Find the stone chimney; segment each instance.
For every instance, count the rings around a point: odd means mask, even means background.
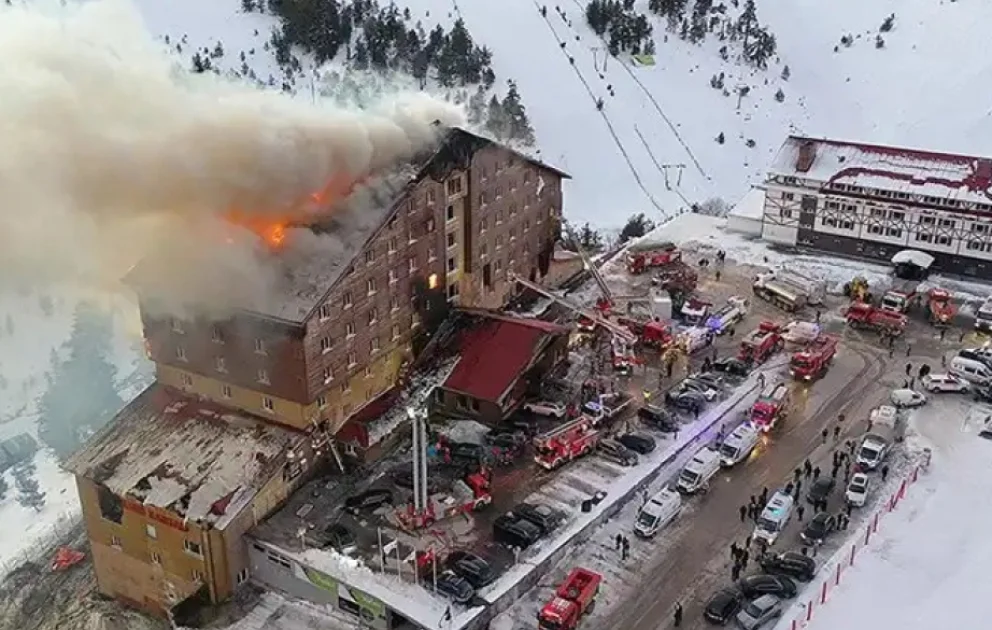
[[[795,169],[799,172],[805,173],[809,171],[816,157],[816,145],[814,141],[810,140],[802,140],[800,146]]]

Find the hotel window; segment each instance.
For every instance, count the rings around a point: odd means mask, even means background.
[[[257,370],[257,382],[264,384],[270,384],[269,375],[266,369],[262,368]]]
[[[398,243],[398,239],[395,237],[391,237],[388,242],[388,253],[393,253],[397,251]]]
[[[436,200],[436,191],[432,189],[426,191],[426,201],[427,205],[433,205]]]
[[[351,292],[344,292],[342,299],[343,304],[343,308],[346,309],[353,307],[353,297]]]
[[[453,205],[448,205],[446,209],[446,221],[449,222],[453,221],[455,218],[455,210]]]
[[[115,535],[111,536],[111,543],[110,541],[111,546],[119,550],[123,547],[122,546],[121,540],[118,536]]]
[[[353,367],[353,366],[357,365],[357,356],[355,352],[350,352],[347,356],[347,363],[349,367]]]
[[[264,340],[260,338],[256,338],[254,341],[254,349],[255,353],[264,355],[267,354],[266,345]]]
[[[262,406],[266,411],[273,412],[274,410],[274,402],[272,398],[268,397],[262,397]]]
[[[783,200],[787,201],[791,201],[794,200],[794,194],[790,192],[783,192],[781,196]]]
[[[370,341],[370,353],[377,353],[380,349],[380,343],[378,337],[373,337]]]
[[[400,326],[397,324],[393,324],[391,328],[391,336],[393,340],[398,339],[400,336]]]
[[[369,278],[366,283],[367,293],[370,295],[374,294],[377,290],[377,284],[375,278]]]
[[[458,194],[462,192],[462,181],[460,176],[452,178],[447,181],[447,191],[449,196]]]
[[[201,571],[194,569],[192,572],[193,581],[196,582],[202,582],[203,576]]]
[[[375,253],[374,249],[370,249],[365,252],[365,260],[366,264],[372,264],[375,260]]]
[[[226,363],[226,359],[223,357],[215,357],[215,365],[216,371],[223,373],[227,373]]]
[[[160,553],[155,552],[151,552],[151,559],[152,563],[157,565],[161,565],[162,562]]]
[[[397,273],[395,269],[388,269],[388,281],[391,285],[398,281],[398,277]]]
[[[352,321],[346,324],[346,337],[349,338],[354,337],[356,333],[355,325]]]
[[[177,345],[175,351],[177,359],[181,361],[187,361],[187,356],[185,348],[181,345]]]
[[[318,408],[322,409],[327,406],[327,401],[326,396],[321,395],[316,397],[316,404]]]
[[[449,257],[447,261],[447,271],[450,272],[454,272],[457,266],[455,257]]]
[[[184,334],[184,329],[182,320],[175,318],[171,318],[171,325],[172,331],[178,334]]]
[[[372,366],[369,366],[365,367],[363,372],[364,378],[371,378],[374,376],[374,372]]]
[[[322,374],[323,378],[323,382],[326,384],[330,383],[333,379],[333,370],[329,367],[324,367]]]
[[[193,379],[191,375],[187,374],[183,374],[182,377],[182,381],[184,386],[188,387],[192,387],[193,383]]]
[[[390,308],[391,312],[395,312],[399,310],[399,298],[395,295],[390,298]]]
[[[146,524],[146,534],[149,538],[156,539],[157,537],[157,532],[156,527],[150,524]]]
[[[202,553],[201,546],[197,543],[193,541],[188,540],[184,540],[184,550],[188,553],[198,557],[202,557]]]
[[[233,398],[233,393],[231,387],[228,385],[222,385],[222,396],[227,399]]]
[[[325,354],[331,351],[332,347],[332,341],[330,336],[325,336],[320,339],[320,349],[322,354]]]
[[[369,326],[374,325],[378,318],[377,308],[371,308],[368,313],[367,317]]]
[[[447,232],[447,247],[450,248],[455,246],[456,244],[456,237],[454,233],[453,232],[449,232],[448,234]]]
[[[408,261],[408,267],[409,271],[414,272],[417,268],[417,261],[416,257],[412,256],[411,256]]]
[[[215,325],[211,327],[211,336],[212,342],[222,344],[224,343],[224,338],[222,329],[219,326]]]
[[[331,309],[330,305],[324,304],[319,307],[319,319],[322,321],[329,319],[331,315]]]

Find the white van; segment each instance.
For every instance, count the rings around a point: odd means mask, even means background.
[[[726,437],[720,447],[721,463],[724,467],[730,467],[746,459],[757,445],[761,434],[751,423],[743,423]]]
[[[657,532],[675,519],[682,510],[682,498],[676,491],[666,488],[651,497],[638,511],[634,527],[635,534],[645,538],[653,537]]]
[[[698,451],[683,469],[678,478],[676,486],[679,491],[689,494],[707,490],[709,481],[720,468],[720,454],[706,446]]]
[[[992,383],[992,370],[986,365],[978,361],[958,356],[953,358],[949,366],[948,372],[973,383],[984,385]]]
[[[790,519],[793,512],[794,502],[792,495],[782,490],[778,490],[771,497],[762,511],[758,519],[753,536],[755,540],[762,540],[769,545],[773,544]]]

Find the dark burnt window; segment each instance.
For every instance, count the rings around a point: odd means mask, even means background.
[[[111,521],[121,525],[123,514],[123,505],[120,498],[104,486],[98,486],[98,502],[101,515],[103,519]]]

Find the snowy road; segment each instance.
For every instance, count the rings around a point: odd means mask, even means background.
[[[879,351],[857,344],[848,344],[834,366],[824,379],[809,389],[808,399],[798,401],[805,409],[797,409],[787,424],[776,433],[759,455],[740,467],[723,474],[708,495],[696,501],[694,513],[666,536],[669,542],[637,569],[643,576],[627,598],[612,610],[596,611],[613,619],[617,626],[633,630],[652,630],[668,626],[675,603],[680,601],[686,610],[684,628],[705,627],[701,612],[708,595],[729,582],[730,563],[729,546],[734,541],[740,543],[750,531],[751,524],[741,524],[737,513],[738,507],[767,486],[771,489],[784,482],[812,451],[811,462],[827,470],[833,441],[823,446],[821,432],[824,427],[833,426],[839,413],[845,413],[851,418],[865,418],[869,409],[879,403],[886,390],[879,390],[878,383],[886,368]],[[865,427],[848,420],[840,441],[858,435]],[[789,545],[796,532],[786,530],[782,544]]]

